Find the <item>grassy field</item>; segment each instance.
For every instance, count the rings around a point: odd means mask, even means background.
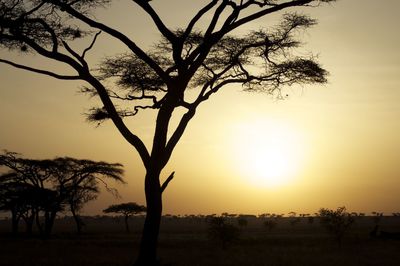
[[[332,265],[345,266],[363,265],[396,266],[400,265],[400,241],[370,238],[369,233],[374,226],[371,217],[363,217],[358,219],[346,236],[341,246],[331,237],[326,233],[317,220],[310,225],[305,218],[293,226],[290,223],[290,218],[279,218],[277,226],[269,232],[263,225],[263,219],[249,218],[247,226],[242,227],[239,239],[229,245],[224,250],[220,242],[209,239],[207,233],[208,224],[204,220],[191,218],[163,219],[160,236],[159,255],[164,265],[181,266],[243,265],[248,266],[268,265],[273,266],[299,266],[303,265],[312,266]],[[98,217],[100,218],[86,218],[86,229],[84,234],[78,236],[74,231],[74,225],[70,219],[57,219],[54,234],[50,239],[44,240],[36,236],[28,238],[22,235],[17,238],[13,237],[9,234],[9,221],[0,221],[0,265],[14,266],[19,265],[35,265],[39,266],[57,265],[61,266],[102,265],[106,266],[131,265],[136,255],[139,241],[142,218],[133,219],[130,224],[132,232],[128,234],[124,232],[124,225],[122,219]],[[382,230],[389,231],[400,231],[400,217],[384,217],[380,223]],[[232,223],[237,222],[233,218]]]

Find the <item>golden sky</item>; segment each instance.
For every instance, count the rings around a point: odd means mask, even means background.
[[[378,211],[389,213],[399,211],[400,193],[400,56],[399,47],[400,37],[398,33],[400,2],[396,0],[341,0],[334,4],[301,11],[318,19],[319,24],[303,35],[307,50],[317,54],[320,62],[330,72],[329,83],[323,86],[294,87],[289,89],[290,98],[277,102],[267,95],[241,92],[237,87],[226,88],[202,106],[185,133],[164,173],[166,178],[172,170],[177,172],[164,195],[164,213],[181,214],[194,213],[286,213],[290,211],[313,213],[321,207],[335,208],[344,205],[351,211],[369,212]],[[0,148],[19,152],[30,158],[51,158],[57,156],[68,156],[121,163],[125,165],[127,185],[118,187],[123,199],[116,199],[104,192],[97,201],[88,204],[84,213],[99,214],[108,204],[130,201],[144,203],[143,180],[144,170],[137,154],[109,122],[99,127],[86,123],[83,114],[94,104],[88,98],[77,93],[80,83],[60,81],[0,65]],[[111,9],[100,12],[98,16],[121,28],[144,47],[151,44],[157,37],[148,20],[133,6],[128,8],[123,1],[118,1]],[[170,1],[153,0],[154,4],[171,27],[182,25],[197,10],[193,1],[174,0]],[[147,113],[131,119],[128,124],[149,144],[155,114]],[[91,55],[92,62],[121,50],[122,46],[102,38]],[[10,55],[1,50],[0,56],[43,67],[50,66],[47,61],[24,55]],[[249,26],[257,28],[270,21],[263,19]],[[63,70],[62,66],[54,65],[59,70]]]

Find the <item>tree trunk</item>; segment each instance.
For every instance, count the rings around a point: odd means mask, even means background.
[[[148,171],[145,178],[145,191],[146,197],[147,211],[141,240],[139,254],[134,266],[154,266],[159,265],[157,258],[157,248],[160,224],[161,220],[162,208],[162,199],[160,183],[159,178],[160,172],[152,173]]]
[[[57,212],[53,211],[46,211],[45,214],[45,227],[44,229],[45,237],[49,237],[51,234],[54,223],[54,221],[56,217]]]
[[[128,234],[130,231],[128,221],[129,216],[127,215],[126,214],[124,218],[126,219],[124,219],[125,223],[126,231]]]
[[[33,218],[33,216],[29,216],[24,219],[26,226],[26,231],[27,235],[32,235],[33,231],[34,216]]]
[[[12,234],[17,235],[18,233],[19,217],[17,211],[13,210],[12,211]]]
[[[22,216],[26,226],[26,234],[28,235],[32,235],[33,231],[33,226],[35,219],[36,215],[36,211],[32,208],[30,211],[26,211],[26,213]]]
[[[70,204],[71,212],[75,221],[77,230],[77,233],[80,234],[82,233],[83,222],[79,215],[76,213],[75,209],[72,204]]]
[[[35,216],[36,218],[36,224],[39,231],[39,234],[42,235],[43,235],[43,227],[41,222],[40,221],[40,213],[41,212],[37,211]]]

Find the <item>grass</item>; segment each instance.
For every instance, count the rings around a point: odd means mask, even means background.
[[[164,220],[161,228],[159,247],[159,255],[163,263],[175,266],[235,266],[239,265],[250,266],[318,266],[375,265],[384,266],[399,265],[400,259],[400,241],[375,239],[369,239],[369,232],[373,227],[373,222],[369,217],[365,217],[356,223],[344,240],[341,247],[321,228],[317,221],[313,224],[308,224],[305,220],[292,227],[286,218],[282,218],[277,227],[270,232],[265,230],[260,219],[252,219],[247,226],[243,228],[240,239],[223,250],[220,243],[207,239],[207,224],[203,221],[195,221],[185,218]],[[101,218],[86,220],[87,227],[85,233],[79,236],[75,234],[73,224],[68,220],[58,220],[54,235],[49,239],[45,240],[35,237],[28,238],[21,236],[17,238],[11,237],[8,232],[9,226],[7,221],[0,221],[0,265],[14,266],[25,265],[47,266],[52,265],[62,266],[101,265],[114,266],[131,265],[137,253],[140,236],[140,229],[143,221],[139,218],[132,220],[130,227],[137,230],[129,234],[125,233],[122,220]],[[400,231],[400,225],[398,219],[387,217],[382,220],[382,229],[390,231]]]

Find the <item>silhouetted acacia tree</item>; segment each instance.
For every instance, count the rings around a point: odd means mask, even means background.
[[[25,206],[22,201],[24,195],[24,191],[28,188],[25,185],[14,182],[15,173],[8,173],[0,175],[0,211],[11,211],[12,231],[13,235],[18,233],[18,225],[21,218],[24,212]]]
[[[96,199],[100,189],[98,183],[102,183],[108,191],[118,196],[117,191],[114,189],[109,187],[104,179],[105,178],[120,182],[125,183],[122,176],[123,172],[122,165],[103,162],[102,161],[98,162],[89,160],[84,160],[67,157],[57,158],[53,160],[53,168],[51,169],[53,178],[53,182],[59,192],[60,196],[68,207],[76,223],[78,233],[81,233],[84,224],[79,214],[80,211],[85,204],[90,201]]]
[[[124,217],[125,225],[127,233],[128,232],[130,232],[128,221],[129,217],[146,211],[146,207],[133,202],[128,202],[130,203],[124,203],[113,205],[111,205],[107,208],[102,211],[105,213],[113,213],[122,214]]]
[[[199,106],[224,87],[237,83],[247,91],[262,91],[280,98],[282,85],[325,83],[327,72],[316,62],[314,57],[294,52],[302,44],[296,38],[298,32],[316,24],[315,20],[298,13],[285,13],[278,24],[267,29],[250,30],[247,34],[235,35],[235,31],[245,25],[265,16],[302,7],[313,7],[335,0],[208,0],[188,22],[186,26],[176,29],[169,28],[152,6],[153,1],[143,0],[132,1],[152,19],[162,38],[155,48],[147,52],[137,45],[136,40],[140,35],[131,37],[112,27],[96,20],[93,14],[98,8],[112,3],[108,0],[54,0],[50,1],[4,0],[0,6],[0,46],[7,50],[27,51],[61,63],[69,67],[75,74],[61,74],[48,69],[41,69],[4,59],[0,62],[22,69],[64,80],[83,80],[89,85],[81,91],[100,98],[102,106],[93,108],[88,118],[100,122],[110,118],[122,136],[138,151],[146,170],[145,187],[147,211],[137,265],[156,265],[158,235],[162,209],[162,194],[173,175],[162,183],[160,179],[160,173],[169,160],[174,149]],[[157,116],[151,149],[146,147],[141,139],[127,127],[123,118],[134,116],[140,110],[148,108],[156,110]],[[122,43],[128,49],[125,53],[105,59],[95,70],[87,60],[87,55],[95,45],[100,32]],[[81,50],[72,47],[72,41],[82,38],[91,38],[87,47]],[[171,118],[178,114],[179,121],[175,129],[170,124]],[[196,98],[187,99],[187,89],[198,92]],[[184,114],[180,115],[176,110],[183,110]],[[128,108],[122,103],[128,103]]]
[[[99,182],[105,185],[107,189],[115,194],[117,190],[109,188],[104,178],[112,179],[120,182],[124,182],[122,178],[123,170],[121,164],[114,164],[103,162],[98,162],[87,160],[81,160],[67,157],[50,160],[35,160],[22,158],[19,154],[10,152],[4,152],[4,154],[0,154],[0,166],[4,166],[8,168],[9,172],[0,176],[0,193],[4,196],[2,208],[11,211],[13,224],[13,232],[17,232],[18,222],[21,218],[25,221],[28,233],[32,232],[32,226],[35,219],[39,230],[44,236],[50,236],[57,213],[65,209],[67,206],[73,215],[77,225],[78,232],[81,232],[82,223],[78,213],[85,203],[96,198],[99,191]],[[44,217],[44,224],[39,220],[41,211]]]
[[[49,169],[52,163],[48,160],[36,160],[21,158],[18,153],[8,152],[4,152],[0,157],[0,165],[9,169],[9,172],[2,176],[3,187],[8,191],[7,195],[10,201],[9,207],[12,214],[13,226],[13,231],[16,232],[15,230],[21,217],[25,222],[27,227],[27,232],[31,234],[33,223],[36,220],[41,233],[42,229],[39,222],[39,212],[43,212],[45,217],[44,232],[50,234],[57,212],[62,211],[62,202],[58,200],[56,191],[51,191],[52,189],[47,187],[51,182],[51,173]]]

